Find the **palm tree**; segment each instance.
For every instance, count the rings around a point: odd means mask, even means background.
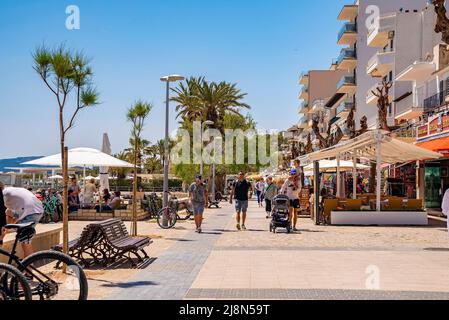
[[[133,195],[133,212],[132,235],[137,237],[137,186],[138,188],[137,180],[138,162],[142,157],[142,149],[144,142],[148,144],[148,142],[143,140],[141,136],[142,131],[144,127],[145,121],[151,112],[152,106],[151,104],[140,101],[138,101],[128,110],[127,117],[128,121],[132,123],[130,143],[132,147],[132,155],[134,162]]]
[[[178,104],[176,108],[178,115],[183,121],[212,121],[215,125],[214,127],[224,133],[224,121],[225,115],[229,113],[241,116],[240,112],[242,108],[250,109],[250,106],[242,101],[247,94],[242,92],[238,89],[236,84],[232,84],[225,82],[216,83],[214,82],[210,83],[202,77],[198,78],[193,77],[186,80],[186,83],[181,83],[178,88],[171,89],[177,95],[171,99]]]
[[[57,101],[57,109],[59,120],[59,129],[61,156],[61,160],[63,175],[63,249],[64,253],[68,253],[68,177],[67,150],[65,142],[67,133],[74,127],[77,115],[81,111],[98,104],[98,94],[96,90],[92,88],[91,84],[93,73],[88,60],[82,53],[76,53],[66,49],[62,45],[58,48],[53,50],[45,47],[38,48],[33,55],[34,64],[33,68],[50,91]],[[74,102],[73,109],[69,113],[66,106],[72,103]],[[69,115],[68,120],[65,118]]]

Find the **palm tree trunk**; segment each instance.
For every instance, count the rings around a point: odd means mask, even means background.
[[[133,189],[133,193],[132,222],[131,234],[135,237],[137,236],[137,185],[138,187],[137,178],[137,146],[135,147],[134,164],[134,168]]]

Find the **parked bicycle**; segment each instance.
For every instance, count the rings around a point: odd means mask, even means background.
[[[7,277],[2,279],[2,294],[7,297],[11,294],[14,299],[25,299],[29,297],[28,289],[30,289],[31,295],[41,300],[87,300],[88,292],[88,285],[86,276],[83,270],[78,263],[69,256],[59,252],[53,251],[44,251],[36,253],[22,260],[16,255],[18,242],[20,238],[26,238],[31,234],[35,232],[32,227],[34,223],[28,223],[24,224],[12,224],[4,226],[8,230],[14,230],[17,232],[14,244],[10,252],[0,248],[0,254],[9,258],[8,265],[15,265],[19,271],[23,273],[28,281],[29,286],[23,283],[24,279],[14,273],[16,270],[9,268],[9,274],[15,275],[13,282],[9,283]]]
[[[16,268],[11,265],[0,263],[0,301],[32,300],[32,292],[27,279],[26,279],[25,275]]]
[[[184,204],[184,210],[185,215],[181,216],[180,213],[180,205],[179,201],[177,197],[168,192],[169,198],[169,205],[166,207],[161,209],[158,213],[157,218],[157,222],[159,226],[163,229],[169,229],[173,228],[178,220],[183,221],[187,221],[193,217],[193,208],[191,208],[191,204],[188,202]]]

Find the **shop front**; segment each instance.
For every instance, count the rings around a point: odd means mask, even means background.
[[[417,146],[424,148],[431,151],[437,152],[443,155],[441,159],[430,161],[423,162],[423,169],[421,171],[425,178],[420,180],[422,182],[424,191],[426,208],[439,209],[441,208],[442,197],[447,189],[449,189],[449,114],[444,113],[430,117],[427,123],[417,128],[418,135]]]

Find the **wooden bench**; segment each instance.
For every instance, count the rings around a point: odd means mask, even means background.
[[[125,258],[131,263],[133,267],[137,266],[131,255],[134,255],[141,262],[149,258],[144,249],[152,243],[151,239],[147,237],[132,238],[129,234],[124,223],[119,219],[111,219],[104,221],[91,224],[85,227],[80,237],[69,242],[69,254],[80,261],[86,268],[92,265],[87,259],[85,255],[92,259],[94,264],[102,263],[106,267],[120,258]],[[54,247],[55,250],[62,251],[63,247],[61,244]],[[139,253],[143,254],[143,258]]]
[[[135,268],[136,264],[130,255],[136,256],[140,263],[144,261],[144,260],[149,258],[144,248],[150,245],[153,241],[147,237],[138,237],[134,238],[130,236],[124,223],[118,219],[109,219],[95,224],[99,229],[102,235],[104,241],[102,242],[103,246],[102,250],[104,263],[107,264],[115,261],[119,258],[127,258]],[[139,252],[143,254],[143,258],[139,253]]]

